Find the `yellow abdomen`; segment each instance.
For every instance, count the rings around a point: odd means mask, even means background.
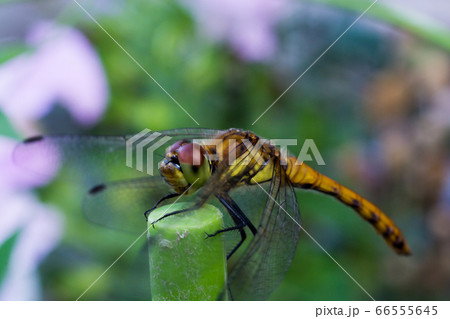
[[[286,174],[294,187],[308,189],[312,189],[333,196],[343,203],[354,209],[359,215],[370,223],[375,229],[396,252],[400,254],[409,255],[411,252],[401,232],[391,219],[387,216],[375,205],[360,195],[326,176],[321,174],[304,163],[297,163],[297,158],[293,157],[289,157],[287,162],[286,170]]]

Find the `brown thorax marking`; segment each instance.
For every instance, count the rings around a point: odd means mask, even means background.
[[[217,158],[222,159],[219,161],[212,161],[213,166],[216,167],[224,161],[233,171],[231,178],[236,177],[233,181],[233,185],[254,184],[256,181],[261,182],[266,181],[271,179],[271,173],[269,179],[267,173],[273,166],[273,158],[279,156],[279,152],[276,147],[261,139],[252,132],[238,129],[230,129],[214,138],[223,141],[217,145],[203,145],[208,154],[212,154]]]

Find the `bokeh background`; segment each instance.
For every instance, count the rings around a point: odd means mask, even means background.
[[[448,300],[450,296],[450,6],[446,0],[380,0],[253,126],[254,121],[276,99],[369,7],[372,1],[352,0],[262,0],[96,1],[78,0],[79,4],[204,127],[220,129],[234,127],[249,129],[266,138],[314,139],[327,165],[317,169],[371,199],[399,224],[413,251],[412,257],[401,257],[389,250],[379,236],[350,209],[325,196],[305,191],[297,191],[304,228],[377,300]],[[60,176],[44,180],[32,180],[12,162],[11,152],[18,140],[36,134],[134,134],[145,128],[155,130],[197,126],[136,63],[72,0],[4,1],[0,1],[0,300],[75,300],[134,240],[134,236],[89,224],[80,212],[83,193]],[[285,279],[270,298],[274,300],[368,300],[368,296],[311,240],[302,233],[295,257]],[[145,245],[137,245],[114,265],[82,298],[89,300],[149,300]],[[298,154],[301,143],[291,152]]]

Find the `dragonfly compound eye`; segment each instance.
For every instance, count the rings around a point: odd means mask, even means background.
[[[178,148],[177,153],[184,177],[191,184],[197,183],[196,184],[197,187],[201,186],[207,181],[211,174],[211,170],[209,162],[206,156],[206,152],[199,144],[193,143],[187,143]]]
[[[177,151],[182,145],[190,143],[190,141],[188,140],[180,140],[173,144],[167,149],[167,153],[173,153]]]

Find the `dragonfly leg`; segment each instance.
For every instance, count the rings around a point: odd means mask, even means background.
[[[220,233],[225,232],[231,231],[239,229],[242,229],[247,225],[243,224],[239,224],[235,226],[222,229],[221,229],[217,231],[212,234],[206,233],[207,237],[205,238],[213,237]],[[244,233],[245,235],[245,232]]]
[[[239,207],[232,199],[228,194],[219,194],[215,196],[219,199],[219,200],[225,207],[228,211],[235,222],[238,224],[242,223],[250,229],[253,235],[256,235],[257,231],[257,229],[242,211]]]
[[[166,218],[170,216],[176,215],[182,213],[183,213],[194,210],[199,208],[198,205],[195,205],[189,208],[176,211],[169,213],[166,214],[157,219],[151,223],[151,227],[152,226],[161,220]]]
[[[236,226],[216,231],[213,235],[209,236],[210,237],[222,232],[230,231],[238,229],[241,236],[241,240],[239,241],[228,255],[227,258],[228,259],[233,255],[246,239],[246,233],[244,229],[247,225],[252,232],[254,236],[257,232],[255,226],[251,222],[245,215],[239,207],[231,198],[228,194],[219,194],[215,196],[219,199],[219,200],[225,207],[232,218],[236,225]]]
[[[154,206],[146,211],[145,211],[144,215],[146,219],[146,221],[148,221],[148,217],[150,213],[154,210],[164,201],[171,198],[179,196],[181,194],[176,193],[173,193],[166,195],[157,201]]]
[[[231,287],[229,281],[228,281],[226,286],[227,286],[226,290],[224,289],[220,294],[217,300],[222,301],[226,300],[230,301],[234,301],[233,295],[231,289]],[[225,291],[228,291],[228,295],[227,297]]]
[[[231,252],[227,255],[227,259],[229,259],[237,250],[242,244],[245,240],[247,235],[244,229],[247,225],[243,223],[240,223],[240,220],[238,219],[229,211],[230,214],[236,224],[236,226],[221,229],[212,234],[210,234],[206,233],[207,237],[205,238],[213,237],[220,233],[225,232],[236,230],[239,230],[241,236],[241,240],[235,245]]]
[[[234,301],[233,295],[231,289],[230,283],[228,281],[227,286],[227,288],[229,292],[229,295],[230,301]]]

